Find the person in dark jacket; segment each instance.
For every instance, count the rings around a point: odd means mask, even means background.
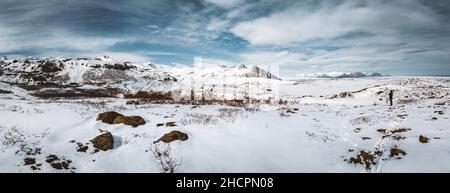
[[[393,90],[390,90],[389,95],[390,106],[394,105],[393,104]]]

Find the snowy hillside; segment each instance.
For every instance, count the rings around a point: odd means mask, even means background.
[[[140,64],[134,64],[127,62],[117,62],[109,57],[105,56],[93,59],[85,58],[72,59],[68,58],[25,58],[15,59],[1,58],[0,63],[0,81],[26,89],[39,96],[66,97],[70,95],[88,97],[88,96],[109,97],[136,96],[139,92],[162,93],[171,93],[173,100],[187,100],[191,98],[191,91],[195,90],[195,99],[205,98],[209,100],[236,99],[242,100],[246,97],[255,98],[263,98],[276,97],[277,93],[264,89],[272,84],[277,84],[281,81],[278,77],[255,66],[227,66],[204,68],[185,67],[181,69],[169,66],[148,63]],[[252,87],[254,92],[244,94],[246,87]]]

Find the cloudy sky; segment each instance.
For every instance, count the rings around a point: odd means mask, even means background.
[[[149,61],[162,64],[192,64],[196,55],[204,58],[205,63],[218,64],[256,64],[260,65],[275,64],[280,65],[280,71],[287,76],[294,76],[299,73],[334,71],[354,71],[377,72],[396,75],[425,74],[450,74],[450,3],[446,0],[269,0],[117,0],[113,1],[101,0],[0,0],[0,55],[15,56],[64,56],[69,57],[109,55],[116,59],[138,62]]]

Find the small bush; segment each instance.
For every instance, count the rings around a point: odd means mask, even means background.
[[[354,125],[370,124],[372,121],[373,120],[369,117],[365,116],[360,116],[362,117],[358,117],[352,120],[351,119],[351,124]]]
[[[25,144],[26,135],[16,126],[11,126],[10,128],[4,131],[0,134],[0,142],[5,146],[12,146],[17,144],[23,146],[21,145]]]
[[[181,119],[181,123],[184,125],[189,125],[193,124],[206,125],[216,124],[218,120],[217,118],[216,118],[212,115],[197,113],[188,113],[186,114],[185,114],[184,118]]]
[[[181,161],[178,161],[173,154],[170,147],[170,144],[167,144],[162,150],[157,144],[153,144],[150,149],[154,156],[155,160],[160,166],[163,173],[174,173],[175,169],[181,165]]]
[[[242,116],[243,115],[243,111],[242,109],[232,108],[220,108],[222,109],[218,109],[219,115],[218,113],[217,117],[224,120],[228,122],[235,122],[237,120],[238,116]]]

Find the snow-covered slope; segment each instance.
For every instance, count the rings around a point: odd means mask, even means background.
[[[99,57],[95,59],[81,58],[76,59],[58,58],[27,58],[0,60],[4,65],[0,66],[2,73],[0,77],[0,81],[14,84],[35,85],[40,85],[43,87],[65,87],[72,86],[95,85],[106,87],[128,89],[132,91],[141,89],[164,90],[177,80],[169,74],[148,64],[138,65],[127,63],[120,63],[113,60],[108,57]]]
[[[279,84],[283,82],[276,76],[256,66],[222,66],[206,68],[199,68],[191,67],[179,68],[149,63],[139,64],[134,64],[126,62],[117,62],[109,57],[105,56],[93,59],[85,58],[26,58],[12,59],[4,58],[0,59],[0,81],[19,86],[28,90],[34,90],[35,93],[50,89],[54,92],[84,92],[95,89],[105,92],[100,96],[113,96],[134,94],[140,91],[147,92],[171,92],[174,98],[183,99],[190,99],[192,90],[198,91],[195,95],[195,99],[205,98],[210,100],[225,99],[241,99],[245,97],[256,98],[277,96],[269,84]],[[252,87],[255,92],[245,93],[246,87]],[[110,94],[105,93],[111,89],[115,90]],[[83,94],[88,97],[94,94]],[[226,83],[222,84],[226,78]]]
[[[156,146],[162,149],[170,147],[168,152],[179,165],[174,172],[450,172],[450,125],[450,79],[435,77],[384,77],[359,79],[314,79],[280,86],[280,96],[293,98],[286,104],[260,104],[259,108],[251,109],[218,105],[147,104],[127,105],[128,99],[109,99],[101,98],[49,100],[19,97],[22,90],[8,84],[0,83],[0,89],[14,92],[0,95],[0,172],[162,172],[161,166],[152,152]],[[122,124],[108,124],[96,120],[97,114],[108,111],[116,111],[128,116],[141,116],[147,124],[135,128]],[[112,148],[106,151],[95,149],[90,140],[106,131],[110,132],[114,142]],[[152,143],[164,135],[175,130],[188,134],[188,140]],[[394,105],[390,106],[386,101],[389,90],[394,90]],[[59,157],[55,162],[46,161],[54,157]],[[343,92],[351,94],[333,98]]]

